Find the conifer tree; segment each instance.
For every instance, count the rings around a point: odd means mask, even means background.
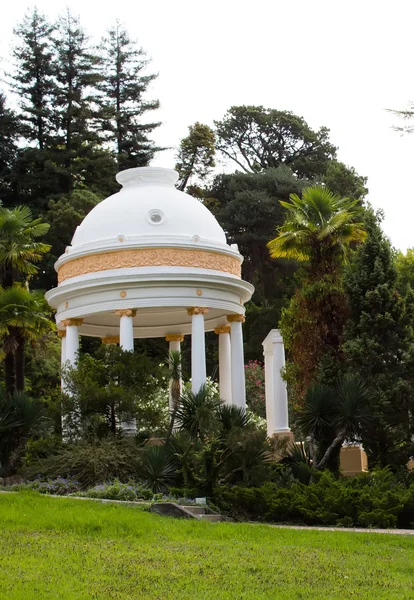
[[[143,74],[149,62],[143,49],[139,48],[129,37],[127,31],[117,22],[115,26],[108,31],[108,35],[102,40],[103,63],[103,78],[99,86],[102,94],[101,103],[101,123],[107,141],[111,142],[115,149],[117,157],[119,169],[142,166],[147,165],[156,151],[160,150],[148,136],[159,126],[159,122],[144,123],[143,118],[147,112],[152,111],[159,108],[159,100],[145,100],[144,96],[150,83],[156,79],[157,74]]]
[[[0,201],[6,205],[10,203],[12,190],[11,189],[12,170],[17,156],[17,142],[19,131],[19,121],[15,113],[7,107],[5,95],[0,92]]]
[[[397,273],[392,249],[380,226],[382,214],[369,209],[365,217],[367,236],[365,244],[360,247],[346,275],[344,285],[349,299],[350,317],[346,327],[343,349],[349,369],[360,376],[369,388],[371,425],[364,433],[362,440],[372,465],[378,463],[382,466],[390,465],[395,466],[406,464],[414,449],[412,438],[414,427],[412,416],[414,412],[414,349],[413,345],[414,301],[411,289],[403,296],[399,293],[397,285]]]
[[[73,189],[76,179],[81,180],[86,167],[85,163],[93,159],[93,150],[97,140],[97,136],[93,129],[94,106],[97,100],[95,87],[100,79],[99,68],[100,58],[89,49],[88,38],[77,19],[67,10],[66,14],[59,19],[53,40],[56,54],[56,84],[54,94],[54,106],[53,119],[56,132],[56,145],[58,150],[59,164],[66,170],[66,181],[62,182],[63,186],[62,192],[66,193]]]
[[[15,47],[13,54],[16,64],[12,77],[13,87],[20,99],[21,117],[23,127],[23,132],[28,140],[36,143],[38,149],[42,150],[48,146],[53,128],[53,115],[52,99],[55,85],[54,78],[54,61],[52,47],[52,38],[53,27],[35,7],[31,12],[27,13],[23,21],[14,31],[19,40],[19,44]]]

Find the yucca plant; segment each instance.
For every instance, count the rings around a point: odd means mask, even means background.
[[[325,467],[334,451],[347,439],[355,439],[361,431],[370,421],[368,396],[370,392],[363,382],[351,374],[348,374],[338,380],[336,388],[332,388],[322,385],[314,385],[308,390],[298,417],[297,423],[303,434],[308,437],[309,448],[313,461],[313,465],[317,470]],[[317,456],[316,446],[323,446],[322,442],[328,439],[331,440],[323,452]]]
[[[177,464],[167,447],[163,445],[155,445],[153,446],[147,446],[144,450],[144,457],[141,472],[142,477],[148,482],[154,494],[165,491],[169,486],[173,484],[177,476]]]
[[[203,384],[197,393],[187,390],[182,395],[180,399],[180,405],[176,413],[176,421],[180,429],[186,431],[193,439],[202,438],[210,431],[217,412],[220,406],[220,401],[212,396],[207,386]]]

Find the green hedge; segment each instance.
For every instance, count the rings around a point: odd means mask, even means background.
[[[223,510],[233,517],[274,522],[286,522],[313,525],[373,527],[386,528],[393,527],[414,528],[414,480],[399,481],[388,469],[370,474],[349,478],[335,478],[329,471],[315,474],[313,482],[308,485],[296,482],[283,486],[273,483],[267,483],[260,488],[222,487],[215,490],[215,503]]]

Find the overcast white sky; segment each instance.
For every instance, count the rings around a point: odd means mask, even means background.
[[[140,2],[121,0],[38,0],[36,5],[53,19],[69,5],[73,13],[80,15],[82,24],[96,40],[118,18],[124,22],[130,33],[152,57],[152,70],[159,73],[159,79],[152,85],[151,96],[161,101],[158,117],[163,123],[156,134],[156,143],[175,147],[187,133],[187,127],[197,121],[212,125],[232,105],[251,104],[291,111],[305,118],[314,129],[324,125],[331,129],[331,140],[339,149],[339,160],[355,167],[359,173],[368,176],[369,199],[374,206],[384,208],[386,215],[384,228],[395,246],[403,250],[414,245],[414,198],[413,183],[414,135],[401,137],[390,128],[396,119],[385,108],[404,108],[414,97],[414,54],[412,40],[413,0],[258,0],[254,2],[243,0],[148,0]],[[22,0],[2,2],[0,25],[0,55],[6,59],[12,42],[12,29],[33,3]],[[152,164],[174,167],[174,152],[164,152]]]

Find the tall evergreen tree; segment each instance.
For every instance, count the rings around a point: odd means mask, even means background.
[[[195,175],[202,181],[208,176],[215,164],[215,135],[212,129],[207,125],[196,122],[194,125],[189,127],[189,135],[182,139],[178,151],[176,169],[179,174],[179,182],[177,186],[179,190],[184,191],[189,183],[191,177]]]
[[[349,298],[350,316],[345,333],[345,342],[343,348],[349,369],[360,376],[370,388],[370,409],[372,424],[361,437],[373,465],[376,461],[383,466],[405,464],[414,451],[413,435],[414,431],[414,340],[413,336],[414,314],[414,297],[409,285],[405,296],[399,294],[396,268],[392,249],[380,226],[382,215],[369,209],[365,217],[367,236],[365,244],[359,248],[345,278],[345,289]]]
[[[23,132],[28,140],[36,143],[37,147],[42,150],[48,146],[53,128],[53,115],[52,99],[55,85],[54,78],[55,71],[52,44],[53,27],[36,7],[26,14],[23,21],[13,32],[20,40],[13,52],[16,65],[12,76],[13,88],[20,98],[21,118],[24,127]]]
[[[61,150],[58,155],[61,166],[65,169],[67,180],[62,183],[62,192],[66,193],[72,190],[75,185],[76,181],[83,183],[85,170],[88,162],[94,158],[91,152],[97,140],[97,136],[92,129],[92,124],[97,97],[96,85],[101,79],[99,72],[100,58],[89,49],[88,38],[80,24],[79,19],[75,17],[67,10],[66,14],[59,19],[53,39],[56,55],[56,84],[54,94],[54,106],[53,119],[56,132],[56,147]]]
[[[0,201],[6,205],[10,203],[11,189],[12,171],[17,155],[17,141],[19,133],[19,121],[15,113],[6,106],[6,98],[4,94],[0,92]]]
[[[139,48],[129,37],[127,31],[117,22],[115,26],[108,31],[108,35],[103,39],[101,47],[103,55],[103,78],[99,86],[102,94],[101,103],[101,117],[102,129],[106,134],[105,138],[112,143],[116,151],[118,162],[118,167],[122,169],[147,165],[156,151],[160,150],[148,136],[159,126],[160,122],[143,123],[143,118],[146,113],[159,108],[159,100],[149,101],[145,100],[144,96],[150,83],[156,79],[156,74],[143,74],[149,62],[143,49]]]

